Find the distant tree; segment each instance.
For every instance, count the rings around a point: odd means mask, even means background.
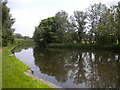
[[[30,37],[28,36],[23,36],[22,38],[26,39],[30,39]]]
[[[15,32],[14,37],[18,38],[18,39],[23,37],[21,34],[17,33],[16,34]]]

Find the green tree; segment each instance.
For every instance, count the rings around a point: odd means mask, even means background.
[[[92,42],[95,41],[94,34],[96,36],[94,32],[95,31],[96,31],[98,27],[97,28],[98,22],[98,21],[103,14],[105,13],[107,8],[105,4],[103,4],[99,3],[99,4],[90,5],[86,10],[87,14],[88,26],[90,38],[89,41],[90,39],[90,43],[94,43]]]
[[[39,26],[35,28],[35,32],[34,33],[33,38],[36,43],[37,44],[44,43],[46,45],[50,43],[52,43],[57,42],[56,33],[55,34],[56,30],[55,19],[55,17],[52,17],[45,19],[40,22]]]
[[[114,6],[116,11],[115,15],[116,27],[117,31],[116,29],[116,34],[118,41],[119,46],[120,44],[120,2],[117,2],[119,3],[115,6]]]
[[[105,4],[100,4],[102,3],[91,5],[86,9],[86,12],[80,11],[74,11],[74,16],[68,17],[68,15],[66,11],[63,11],[63,10],[55,14],[55,17],[52,17],[42,20],[39,25],[35,29],[34,35],[33,37],[35,42],[38,43],[43,43],[46,45],[50,43],[74,43],[72,42],[82,43],[82,39],[83,40],[87,43],[89,41],[90,43],[107,44],[111,44],[116,43],[117,39],[119,44],[120,44],[120,2],[118,2],[118,5],[112,6],[110,7],[112,8],[107,8]]]
[[[19,39],[23,37],[21,34],[17,33],[15,33],[14,37]]]
[[[118,10],[118,6],[111,6],[109,9],[106,9],[106,12],[101,16],[99,20],[98,24],[97,28],[98,27],[97,31],[95,32],[97,36],[96,39],[97,37],[97,43],[106,44],[116,43],[117,39],[116,41],[116,38],[119,39],[120,32],[119,29],[119,23],[118,25],[119,21],[119,15],[118,17],[119,13],[117,13],[118,11],[116,10]],[[116,8],[117,7],[117,9]]]
[[[85,15],[87,14],[82,11],[74,11],[74,19],[71,21],[73,21],[73,25],[75,29],[76,31],[77,29],[76,33],[77,41],[78,43],[82,43],[82,39],[83,39],[85,33],[84,33],[86,22],[87,21],[85,21],[87,16]]]
[[[10,10],[6,5],[7,3],[8,2],[4,1],[2,3],[2,44],[3,46],[7,46],[9,43],[13,43],[14,39],[13,35],[14,29],[12,29],[12,26],[15,21],[11,16],[10,11]]]
[[[67,41],[66,33],[69,32],[69,23],[68,16],[67,12],[66,12],[62,10],[63,11],[61,11],[57,13],[56,14],[55,16],[56,28],[58,38],[57,36],[58,40],[58,42],[61,43],[65,43],[63,42]]]

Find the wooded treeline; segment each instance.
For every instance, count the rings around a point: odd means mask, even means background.
[[[40,24],[36,27],[34,33],[33,38],[36,44],[44,43],[46,45],[52,43],[88,43],[107,44],[120,44],[120,3],[119,1],[117,5],[114,5],[109,8],[104,4],[99,3],[99,4],[90,5],[86,10],[86,12],[80,11],[74,11],[74,15],[70,16],[69,16],[67,12],[63,10],[55,14],[55,16],[47,18],[48,19],[41,20]]]
[[[3,0],[2,3],[2,46],[7,46],[8,44],[12,44],[14,42],[14,38],[13,34],[14,30],[12,27],[13,23],[15,22],[15,19],[11,17],[13,16],[10,14],[10,10],[7,6],[6,3],[7,5],[7,1],[5,0],[6,1]]]

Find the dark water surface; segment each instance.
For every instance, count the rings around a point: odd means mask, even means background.
[[[32,48],[27,48],[16,50],[16,52],[14,53],[17,58],[23,62],[33,70],[34,70],[34,75],[36,75],[57,85],[66,88],[120,88],[120,53],[113,51],[115,52],[109,51],[93,51],[75,50],[70,50],[52,49],[45,49],[41,47],[36,47]]]

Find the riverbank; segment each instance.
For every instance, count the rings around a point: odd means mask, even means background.
[[[29,76],[24,73],[25,72],[29,69],[26,65],[17,59],[10,51],[12,49],[16,46],[14,45],[12,46],[4,47],[4,50],[2,50],[2,88],[51,88],[51,87],[47,85],[36,79]]]
[[[0,90],[2,89],[2,48],[0,46]]]
[[[109,45],[95,44],[50,44],[49,43],[48,48],[59,48],[72,49],[85,49],[89,50],[87,49],[92,50],[120,50],[120,46],[116,44],[117,45],[113,44],[115,45]]]

